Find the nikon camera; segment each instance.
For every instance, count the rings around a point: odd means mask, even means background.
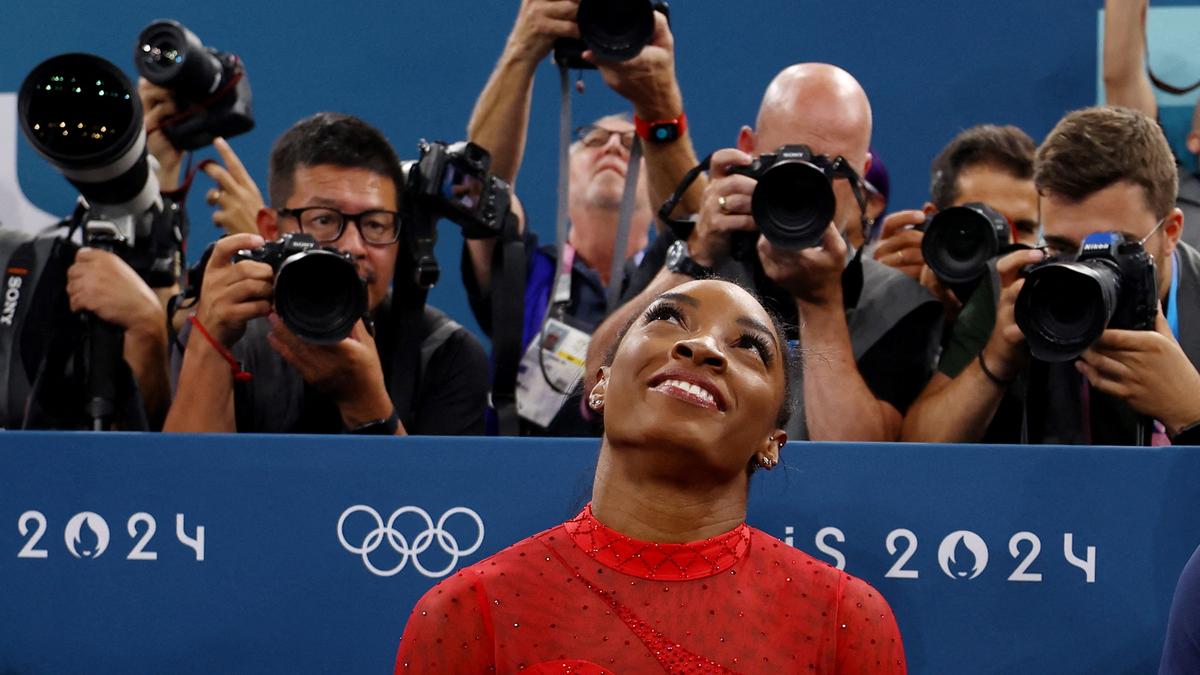
[[[1158,310],[1158,299],[1155,266],[1151,257],[1139,242],[1127,242],[1119,232],[1089,234],[1076,258],[1071,261],[1048,260],[1028,268],[1026,281],[1016,301],[1015,319],[1025,336],[1032,355],[1041,361],[1058,362],[1076,360],[1107,328],[1141,330],[1153,330]]]

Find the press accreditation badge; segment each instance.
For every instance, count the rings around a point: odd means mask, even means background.
[[[547,321],[537,339],[532,341],[524,354],[519,368],[516,393],[517,410],[520,417],[547,428],[579,383],[584,373],[585,362],[590,335],[551,317]]]

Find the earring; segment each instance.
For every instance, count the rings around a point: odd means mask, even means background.
[[[604,399],[602,395],[596,392],[592,392],[589,397],[588,405],[593,410],[599,412],[603,408]]]
[[[758,465],[762,468],[766,470],[770,470],[774,468],[777,463],[777,461],[770,458],[764,455],[758,458]]]

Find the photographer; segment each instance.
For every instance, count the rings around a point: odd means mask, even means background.
[[[942,312],[934,299],[914,281],[872,260],[855,260],[843,238],[852,221],[864,221],[860,182],[870,163],[868,151],[872,122],[869,100],[857,81],[848,72],[827,64],[796,64],[779,73],[765,91],[755,129],[743,126],[736,147],[715,152],[694,228],[685,240],[667,231],[653,243],[631,282],[628,301],[602,324],[589,350],[588,372],[592,377],[620,328],[654,296],[697,277],[716,273],[756,289],[787,322],[798,326],[798,342],[805,359],[801,383],[792,387],[805,414],[793,416],[790,439],[894,441],[899,432],[902,413],[927,378]],[[833,215],[817,245],[792,251],[776,247],[761,236],[747,259],[735,258],[733,240],[747,232],[754,236],[760,228],[751,212],[756,180],[732,171],[752,164],[754,158],[791,144],[803,144],[844,171],[824,187],[833,191]],[[853,179],[843,174],[846,166],[853,170]]]
[[[926,263],[921,248],[926,233],[918,227],[935,214],[948,208],[976,203],[984,204],[994,209],[1009,221],[1011,242],[1034,247],[1038,240],[1037,192],[1033,182],[1033,168],[1036,145],[1026,133],[1014,126],[979,125],[962,131],[947,144],[933,161],[931,168],[930,199],[921,210],[898,211],[887,216],[882,225],[880,242],[873,252],[874,259],[901,271],[917,280],[944,303],[949,323],[956,317],[967,297],[960,298],[942,283]]]
[[[636,125],[627,115],[609,115],[579,129],[570,150],[567,253],[570,258],[570,299],[562,303],[562,320],[585,345],[588,336],[611,310],[606,300],[614,254],[628,261],[646,246],[653,205],[660,203],[673,189],[677,181],[696,161],[683,116],[683,102],[675,76],[673,39],[665,15],[655,11],[655,26],[649,42],[631,61],[607,61],[585,51],[583,58],[598,68],[605,82],[632,104],[636,120],[672,123],[679,134],[670,140],[655,140],[643,134],[644,164],[640,171],[628,238],[623,251],[616,251],[619,213]],[[491,151],[493,173],[515,185],[527,137],[533,81],[538,65],[544,61],[558,39],[580,37],[576,16],[579,0],[524,0],[506,46],[477,102],[468,127],[469,139]],[[564,403],[539,380],[519,384],[519,402],[526,407],[525,434],[582,435],[599,432],[593,424],[581,418],[578,393]],[[554,246],[539,246],[538,237],[522,221],[528,264],[522,351],[532,360],[527,348],[543,328],[558,268],[558,252]],[[467,240],[463,274],[474,315],[490,333],[490,287],[495,240]],[[531,422],[528,415],[535,388],[548,394],[537,405],[555,408],[532,413],[549,424]],[[524,369],[533,378],[540,377],[541,367]],[[584,351],[573,355],[582,360]]]
[[[407,305],[411,289],[400,285],[390,294],[399,247],[399,213],[403,183],[400,163],[382,134],[357,118],[322,112],[297,123],[277,140],[272,150],[268,183],[272,206],[257,213],[258,235],[236,234],[217,241],[206,268],[179,377],[178,390],[165,427],[169,431],[219,431],[311,433],[482,434],[487,388],[487,360],[480,344],[463,328],[429,306],[414,323],[401,323],[399,305]],[[330,345],[302,340],[272,312],[273,267],[257,260],[232,261],[238,250],[255,249],[285,233],[303,232],[350,255],[366,286],[367,304],[376,331],[373,337],[362,319],[355,323],[349,337]]]
[[[1106,0],[1104,10],[1103,43],[1103,76],[1106,104],[1135,109],[1157,120],[1159,111],[1147,64],[1146,23],[1150,0]],[[1193,247],[1200,247],[1200,178],[1195,172],[1197,157],[1200,153],[1200,101],[1192,115],[1192,128],[1187,137],[1187,150],[1192,155],[1185,160],[1194,168],[1186,168],[1180,158],[1176,158],[1179,187],[1175,205],[1182,210],[1186,221],[1192,223],[1183,236],[1183,240]]]
[[[1032,363],[1023,330],[1017,324],[1017,300],[1026,282],[1022,270],[1044,258],[1042,250],[1023,250],[1009,254],[996,263],[1001,285],[997,294],[975,293],[952,328],[956,337],[942,357],[942,366],[905,418],[903,439],[912,441],[1134,444],[1146,440],[1138,437],[1138,415],[1157,420],[1152,442],[1193,442],[1200,415],[1200,328],[1195,324],[1200,286],[1200,253],[1179,240],[1185,221],[1175,205],[1177,178],[1169,146],[1155,121],[1136,111],[1119,108],[1091,108],[1067,114],[1038,149],[1035,174],[1044,238],[1050,255],[1073,257],[1090,234],[1116,232],[1127,242],[1139,242],[1153,259],[1159,309],[1151,330],[1105,330],[1077,362]],[[1013,414],[997,415],[1006,394],[1017,400],[1006,406]],[[1061,302],[1079,304],[1083,298],[1063,298]]]

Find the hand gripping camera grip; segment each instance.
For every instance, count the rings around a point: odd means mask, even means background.
[[[104,431],[112,421],[116,412],[116,385],[120,362],[123,357],[123,333],[120,327],[105,321],[93,314],[87,316],[88,345],[87,398],[85,409],[95,431]]]

